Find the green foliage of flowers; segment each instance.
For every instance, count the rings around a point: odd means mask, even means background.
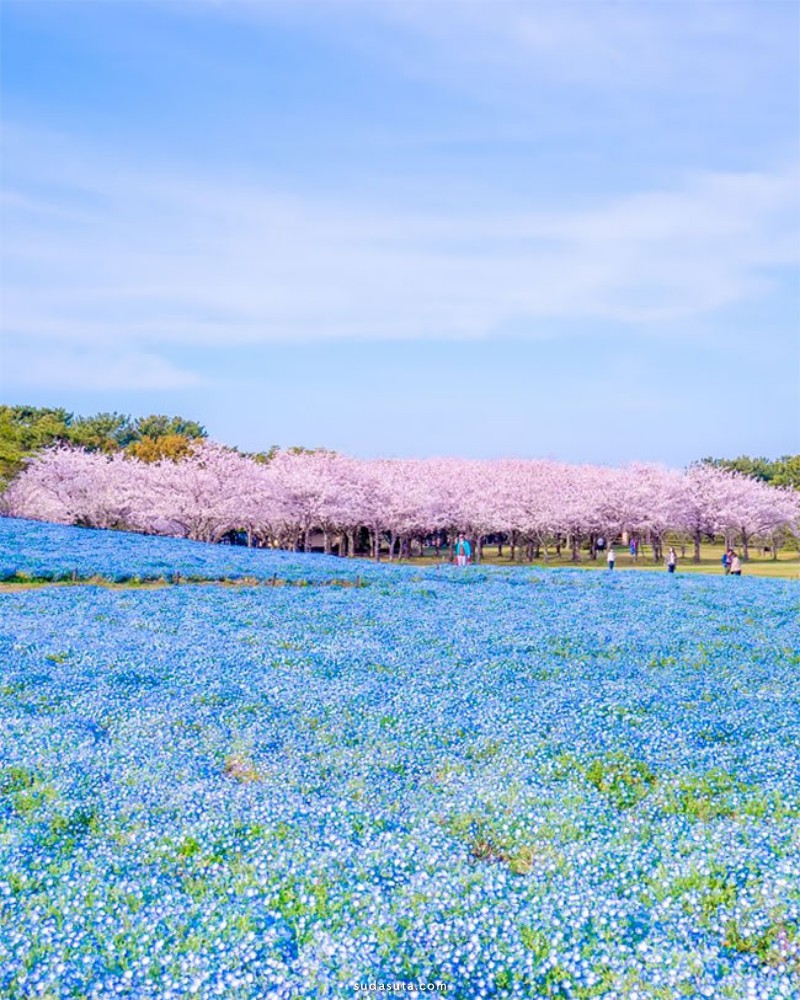
[[[723,943],[726,948],[741,954],[755,956],[761,964],[770,967],[789,966],[795,974],[800,975],[800,958],[797,953],[797,947],[800,942],[800,927],[796,924],[788,923],[783,920],[773,919],[764,929],[749,933],[742,928],[736,919],[731,919],[726,923]]]
[[[634,806],[650,793],[657,781],[656,775],[644,761],[637,760],[620,751],[614,751],[601,758],[596,758],[585,768],[584,773],[587,780],[618,809],[628,809]]]
[[[706,822],[721,818],[734,816],[744,805],[749,788],[733,775],[720,769],[713,769],[705,774],[685,776],[681,778],[676,789],[664,808],[666,812],[682,815],[693,821]]]

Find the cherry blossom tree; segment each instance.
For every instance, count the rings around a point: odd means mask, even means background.
[[[724,503],[720,503],[719,517],[726,535],[726,543],[733,536],[737,537],[742,547],[743,558],[748,559],[750,546],[755,539],[770,540],[773,556],[777,558],[777,545],[781,531],[792,530],[792,526],[800,523],[797,512],[800,495],[794,490],[788,490],[769,486],[763,482],[735,473],[729,473],[730,479],[729,490]]]
[[[145,485],[147,507],[139,511],[139,524],[147,530],[158,530],[158,525],[170,525],[168,532],[199,541],[217,542],[228,532],[236,530],[253,521],[260,498],[258,491],[259,479],[254,473],[255,464],[252,460],[218,444],[204,443],[185,459],[177,462],[167,459],[154,463],[130,463],[138,466],[137,474]]]
[[[684,530],[691,536],[694,546],[694,562],[700,563],[700,547],[703,537],[713,538],[724,527],[727,509],[733,494],[733,475],[724,471],[707,465],[698,465],[690,468],[683,477],[677,498],[678,504],[676,523],[672,527]]]
[[[193,443],[190,453],[147,463],[119,453],[111,455],[58,446],[35,455],[2,496],[2,511],[9,515],[105,528],[124,528],[214,542],[234,531],[246,531],[248,541],[310,550],[312,533],[322,532],[324,550],[330,553],[337,538],[339,554],[354,554],[359,533],[367,530],[373,556],[378,559],[386,542],[391,560],[431,535],[453,537],[465,531],[479,560],[484,539],[493,533],[510,541],[510,557],[535,558],[567,543],[576,562],[586,541],[593,556],[599,533],[613,540],[625,531],[648,536],[658,561],[667,532],[684,532],[693,540],[695,560],[699,560],[701,540],[723,534],[727,543],[738,538],[746,558],[753,540],[770,541],[774,552],[786,532],[800,532],[800,495],[704,463],[683,473],[650,465],[632,465],[621,469],[513,459],[480,462],[451,459],[365,461],[328,452],[278,452],[266,464],[212,442]]]
[[[4,495],[4,509],[11,515],[66,524],[108,528],[136,527],[135,509],[138,486],[130,464],[120,452],[110,455],[99,452],[90,452],[71,446],[60,446],[40,452],[29,461],[25,469],[13,482]]]

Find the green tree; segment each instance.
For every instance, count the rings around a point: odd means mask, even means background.
[[[800,489],[800,455],[784,456],[774,460],[763,457],[752,457],[743,455],[732,459],[706,457],[700,463],[734,472],[777,486],[788,486]]]
[[[42,447],[69,440],[72,415],[66,410],[59,408],[39,408],[27,406],[0,405],[0,485],[4,485],[20,471],[26,457]]]
[[[76,416],[62,408],[40,408],[24,405],[0,405],[0,490],[24,467],[25,460],[42,448],[59,443],[71,444],[88,450],[110,453],[141,444],[139,456],[151,462],[163,457],[178,459],[190,451],[190,442],[207,436],[204,428],[198,423],[179,416],[152,415],[132,420],[130,416],[114,412],[105,412],[86,417]]]
[[[153,414],[136,420],[134,425],[135,439],[140,440],[147,438],[155,440],[171,435],[180,435],[189,439],[207,438],[207,433],[204,427],[198,423],[178,416],[171,417]]]
[[[103,412],[90,417],[80,417],[72,421],[69,438],[70,442],[91,451],[112,452],[121,449],[135,439],[135,430],[130,417],[122,414]]]
[[[278,453],[280,449],[278,445],[272,445],[267,451],[263,451],[252,453],[245,453],[247,457],[252,459],[259,464],[268,464]]]
[[[772,483],[777,486],[792,487],[796,489],[800,489],[800,455],[784,456],[776,463],[778,467],[773,478]]]

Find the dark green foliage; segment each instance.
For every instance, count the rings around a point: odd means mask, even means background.
[[[94,810],[79,810],[67,815],[60,814],[51,818],[46,831],[42,836],[42,844],[47,847],[67,853],[73,850],[75,846],[87,836],[99,832],[100,824],[97,815]]]
[[[43,782],[38,774],[30,769],[17,765],[13,765],[0,770],[0,795],[8,798],[14,813],[21,816],[30,816],[38,813],[40,809],[55,798],[55,792],[51,787]]]
[[[198,423],[178,416],[152,415],[135,419],[119,413],[101,413],[86,417],[76,416],[62,408],[41,408],[22,405],[0,405],[0,487],[11,480],[22,468],[26,459],[42,448],[59,444],[70,444],[92,451],[112,452],[128,448],[146,438],[152,441],[177,435],[190,440],[206,438],[206,430]]]
[[[0,485],[5,481],[9,481],[22,467],[25,457],[39,449],[68,439],[68,425],[72,415],[62,409],[1,405],[0,410]]]
[[[133,425],[135,436],[133,440],[140,440],[144,438],[158,439],[166,436],[179,435],[191,439],[197,439],[206,437],[206,430],[198,423],[178,416],[170,417],[162,415],[149,415],[151,416],[136,419]]]
[[[12,794],[32,788],[36,783],[36,775],[31,771],[25,768],[18,766],[11,766],[4,769],[0,774],[0,794]]]
[[[701,464],[709,465],[714,467],[741,474],[776,486],[784,486],[800,489],[800,455],[786,455],[776,459],[769,459],[762,457],[752,457],[743,455],[733,459],[707,457],[701,460]]]
[[[125,447],[135,439],[135,433],[130,417],[117,413],[100,413],[90,417],[80,417],[72,419],[69,425],[68,442],[92,451],[112,452]]]

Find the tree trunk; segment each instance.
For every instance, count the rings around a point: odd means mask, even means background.
[[[693,536],[694,548],[693,561],[696,563],[700,563],[701,559],[700,553],[701,535],[700,530],[696,530]]]
[[[331,554],[331,536],[329,530],[324,530],[323,535],[323,548],[324,554],[329,555]]]
[[[579,539],[578,535],[573,535],[570,540],[571,544],[571,561],[576,562],[580,562]]]
[[[743,559],[748,562],[749,559],[749,537],[743,528],[741,532],[742,539]]]

